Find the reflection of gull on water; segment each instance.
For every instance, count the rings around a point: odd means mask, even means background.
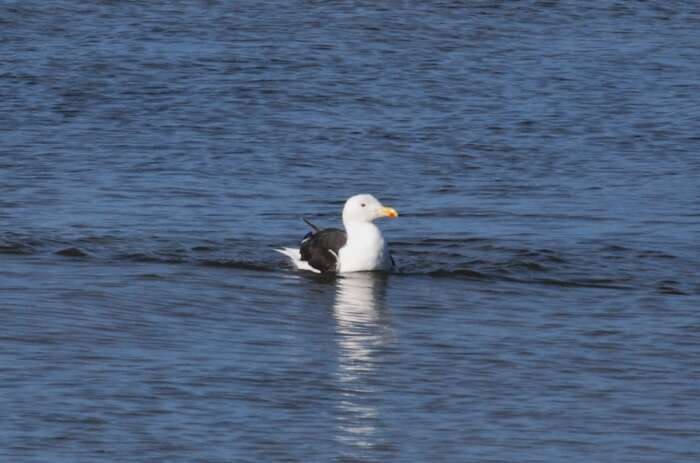
[[[338,383],[343,392],[339,406],[340,410],[339,439],[348,444],[361,447],[367,447],[378,443],[377,426],[381,419],[376,406],[377,398],[382,392],[377,390],[373,379],[378,374],[379,352],[393,341],[384,304],[384,295],[387,276],[375,273],[363,272],[345,275],[337,279],[334,312],[336,322],[339,352],[338,365]]]

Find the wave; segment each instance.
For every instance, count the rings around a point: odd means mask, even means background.
[[[684,277],[693,273],[688,270],[696,267],[698,263],[667,250],[637,249],[628,245],[602,243],[593,249],[582,246],[568,249],[519,247],[511,243],[479,237],[464,239],[429,238],[415,241],[404,240],[391,243],[399,267],[391,273],[392,277],[413,276],[494,283],[524,284],[568,288],[591,288],[625,290],[640,288],[652,288],[656,292],[671,295],[700,294],[700,286]],[[182,242],[174,238],[152,237],[142,239],[119,237],[113,235],[80,237],[76,239],[31,237],[26,235],[6,234],[0,236],[0,254],[22,257],[44,255],[48,258],[85,261],[149,263],[167,265],[182,265],[263,272],[293,271],[285,259],[277,256],[272,250],[279,243],[265,241],[260,243],[245,239],[205,240]]]

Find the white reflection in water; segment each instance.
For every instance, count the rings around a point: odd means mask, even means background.
[[[393,339],[385,307],[386,275],[366,272],[361,272],[340,276],[336,282],[336,295],[334,307],[334,314],[337,326],[338,350],[338,382],[342,392],[342,398],[339,404],[339,440],[357,447],[368,447],[382,443],[378,428],[381,424],[381,417],[376,404],[382,395],[378,387],[378,381],[381,376],[381,353],[391,344]]]

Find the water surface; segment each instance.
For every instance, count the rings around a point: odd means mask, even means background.
[[[143,461],[370,461],[695,462],[699,460],[700,261],[699,60],[700,10],[687,3],[469,2],[95,2],[7,2],[0,6],[0,348],[0,457],[16,462]],[[292,245],[306,233],[302,214],[324,226],[337,226],[345,198],[366,191],[399,210],[401,218],[380,224],[399,264],[395,273],[324,277],[296,271],[272,248]]]

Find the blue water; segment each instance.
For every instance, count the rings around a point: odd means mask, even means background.
[[[590,4],[570,1],[486,2],[2,2],[0,11],[0,460],[16,462],[168,461],[557,462],[700,462],[700,322],[700,134],[700,9],[691,2],[605,2]],[[324,226],[338,226],[343,200],[365,191],[399,210],[399,219],[380,223],[399,266],[393,273],[323,277],[294,270],[273,248],[293,245],[307,232],[302,215]]]

